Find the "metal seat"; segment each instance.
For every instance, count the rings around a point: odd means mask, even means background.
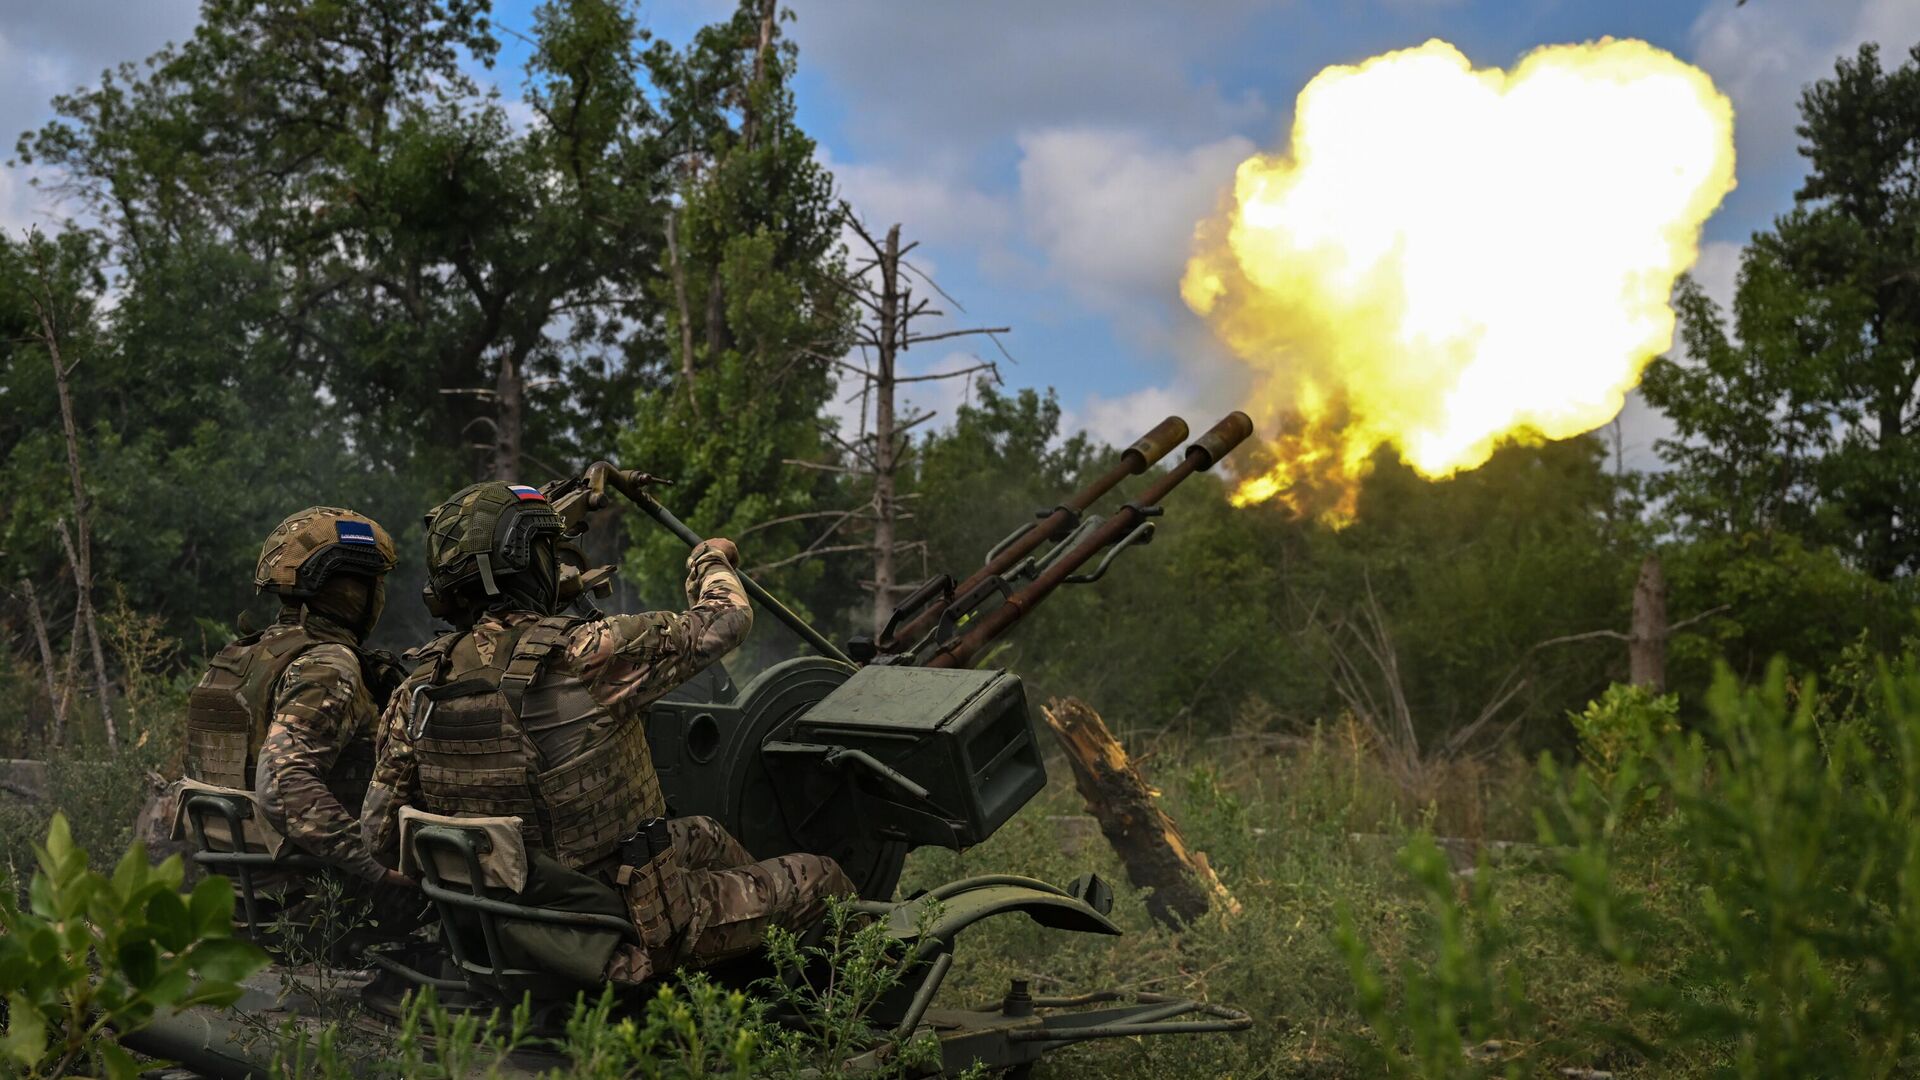
[[[249,936],[256,941],[263,937],[257,875],[278,871],[314,872],[324,865],[313,857],[289,848],[284,837],[258,810],[252,793],[237,789],[204,787],[183,791],[179,815],[187,822],[194,840],[193,862],[210,872],[222,874],[236,882]]]
[[[624,917],[525,904],[509,898],[518,895],[496,861],[495,842],[484,827],[468,821],[408,810],[405,834],[412,868],[418,870],[422,890],[437,907],[444,941],[456,966],[472,988],[511,1005],[530,993],[537,999],[570,1001],[583,984],[567,974],[514,965],[505,925],[514,921],[576,930],[610,932],[631,943],[639,940],[635,927]],[[518,879],[523,886],[526,880],[523,861]]]

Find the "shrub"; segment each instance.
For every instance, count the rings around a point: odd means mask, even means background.
[[[1646,767],[1672,798],[1672,818],[1661,824],[1675,871],[1695,902],[1662,911],[1595,871],[1614,861],[1617,814],[1591,782],[1577,784],[1564,799],[1562,821],[1583,823],[1575,828],[1574,911],[1599,956],[1633,974],[1632,991],[1638,1006],[1670,1017],[1667,1049],[1705,1041],[1722,1048],[1735,1075],[1884,1076],[1913,1069],[1920,1004],[1908,983],[1920,965],[1920,674],[1908,660],[1880,676],[1878,694],[1826,719],[1818,693],[1792,694],[1783,664],[1775,664],[1762,684],[1743,689],[1724,671],[1707,699],[1709,723],[1702,732],[1661,738]],[[1661,962],[1676,940],[1696,943],[1680,963]]]
[[[0,990],[7,1004],[6,1031],[0,1038],[0,1056],[17,1076],[63,1078],[86,1068],[91,1076],[134,1077],[140,1070],[108,1033],[137,1031],[165,1013],[200,1005],[225,1006],[240,997],[240,981],[269,962],[262,950],[231,936],[232,892],[224,878],[204,878],[188,897],[179,893],[183,872],[177,856],[152,867],[142,844],[132,845],[109,878],[90,868],[86,852],[75,844],[65,816],[54,816],[43,845],[33,847],[38,867],[29,885],[25,910],[8,894],[0,897]]]

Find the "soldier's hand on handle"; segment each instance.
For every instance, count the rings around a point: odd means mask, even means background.
[[[386,869],[383,873],[382,880],[383,884],[393,887],[417,891],[419,887],[418,883],[412,878],[395,869]]]
[[[705,545],[720,554],[730,566],[738,568],[740,561],[739,553],[733,541],[723,537],[714,537],[706,540]]]

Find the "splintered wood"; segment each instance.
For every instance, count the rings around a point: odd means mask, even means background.
[[[1136,887],[1152,890],[1146,904],[1155,920],[1177,929],[1199,917],[1215,904],[1227,915],[1238,915],[1242,907],[1220,881],[1207,862],[1204,852],[1190,851],[1173,820],[1156,804],[1155,794],[1097,713],[1077,698],[1051,699],[1040,712],[1067,752],[1077,788]]]

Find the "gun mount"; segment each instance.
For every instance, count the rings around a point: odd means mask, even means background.
[[[662,700],[650,712],[647,731],[672,811],[713,815],[761,857],[803,850],[833,855],[870,900],[891,898],[909,849],[926,845],[958,849],[982,842],[1046,785],[1039,740],[1019,677],[1009,672],[970,669],[982,652],[1062,586],[1099,582],[1125,550],[1150,541],[1168,494],[1195,473],[1209,469],[1252,433],[1248,415],[1234,411],[1186,448],[1181,460],[1106,518],[1086,512],[1125,477],[1143,473],[1186,435],[1186,422],[1171,416],[1123,452],[1111,468],[1060,506],[1043,510],[988,551],[982,567],[957,586],[950,575],[936,576],[906,597],[876,641],[855,640],[844,653],[744,574],[748,590],[821,654],[773,664],[727,701]],[[645,490],[650,478],[597,462],[577,488],[588,501],[616,489],[689,545],[701,540]]]

